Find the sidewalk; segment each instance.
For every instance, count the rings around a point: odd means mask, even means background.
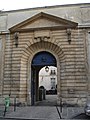
[[[55,106],[29,106],[25,107],[17,107],[16,111],[14,113],[13,108],[10,108],[8,112],[6,114],[5,118],[15,118],[13,119],[17,118],[22,120],[25,119],[41,120],[59,120],[60,118],[60,117],[57,110]],[[83,113],[84,111],[82,107],[64,107],[62,110],[61,117],[64,119],[70,119],[79,114]],[[59,111],[60,111],[60,107],[57,107]]]
[[[42,119],[49,120],[50,119],[55,120],[59,120],[59,116],[55,107],[46,107],[32,106],[34,107],[31,106],[29,107],[18,107],[16,111],[14,113],[14,111],[10,113],[7,113],[5,117],[6,118],[15,118],[26,119],[24,118],[33,119]]]
[[[82,107],[63,107],[61,115],[63,119],[71,119],[76,116],[82,113],[84,113],[84,108]],[[60,107],[59,110],[60,112]]]

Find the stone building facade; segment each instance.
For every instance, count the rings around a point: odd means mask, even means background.
[[[44,66],[50,65],[57,67],[57,103],[61,97],[62,98],[62,102],[66,104],[84,104],[86,100],[89,95],[90,89],[90,85],[89,81],[90,71],[89,65],[90,65],[90,33],[90,4],[77,4],[73,5],[62,5],[37,8],[25,9],[21,10],[5,11],[0,11],[0,93],[3,97],[10,94],[12,98],[17,97],[18,102],[24,103],[32,105],[38,100],[38,76],[40,69]],[[43,54],[43,57],[39,56]]]

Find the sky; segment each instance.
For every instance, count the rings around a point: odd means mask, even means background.
[[[12,10],[23,9],[27,8],[42,7],[46,6],[59,5],[70,4],[85,3],[90,3],[90,0],[0,0],[0,10],[7,11]]]

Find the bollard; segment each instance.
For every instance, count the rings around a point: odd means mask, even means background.
[[[62,99],[60,99],[60,111],[62,114]]]
[[[45,100],[45,89],[43,89],[43,100]]]
[[[16,96],[14,99],[14,111],[16,111]]]

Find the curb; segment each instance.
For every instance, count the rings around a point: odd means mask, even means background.
[[[21,118],[15,117],[17,118],[9,117],[0,117],[0,119],[4,119],[2,120],[6,119],[13,120],[44,120],[46,119],[40,118]]]

